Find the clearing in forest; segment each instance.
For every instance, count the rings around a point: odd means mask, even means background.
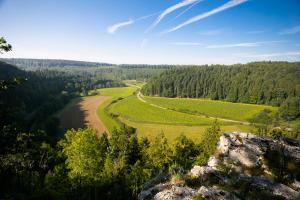
[[[168,107],[164,109],[160,106],[165,106],[148,100],[155,97],[143,97],[146,101],[144,102],[137,98],[138,92],[134,92],[139,88],[135,86],[134,82],[129,82],[130,87],[118,88],[108,88],[99,90],[101,96],[102,95],[113,96],[113,98],[105,102],[98,107],[97,113],[109,131],[120,127],[120,121],[130,126],[137,128],[137,132],[138,136],[145,136],[151,138],[162,132],[166,135],[168,139],[172,140],[182,133],[194,139],[201,139],[201,136],[205,129],[210,126],[215,119],[207,116],[201,113],[190,113],[172,109]],[[243,122],[246,118],[237,116],[237,118],[228,118],[229,120],[219,120],[222,131],[250,131],[250,126],[234,121],[229,121],[232,119],[236,119]],[[258,106],[254,105],[252,110],[252,105],[242,104],[242,108],[244,105],[248,110],[242,110],[242,116],[252,116],[267,107],[265,106]],[[210,100],[211,102],[219,104],[219,106],[213,106],[208,109],[212,109],[211,113],[224,112],[219,108],[225,106],[221,104],[228,102],[214,101]],[[240,105],[241,104],[229,103],[224,107],[229,106],[230,109],[239,109]],[[198,100],[191,100],[189,107],[196,107],[198,103],[193,103]],[[213,115],[212,117],[225,117],[222,115]],[[161,98],[166,100],[171,102],[171,100],[166,98]],[[185,99],[178,99],[178,101],[183,100],[184,104]]]

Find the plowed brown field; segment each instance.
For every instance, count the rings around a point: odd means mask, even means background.
[[[106,129],[104,125],[100,119],[98,117],[96,112],[99,105],[101,104],[106,100],[110,98],[111,97],[103,96],[90,96],[92,97],[87,97],[81,98],[74,103],[75,104],[71,106],[62,111],[60,115],[59,116],[61,124],[61,127],[65,130],[67,130],[72,128],[76,129],[81,128],[88,126],[92,127],[96,130],[98,135],[100,136]]]

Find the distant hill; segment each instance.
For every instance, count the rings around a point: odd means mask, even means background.
[[[69,60],[49,59],[38,59],[10,58],[0,58],[0,61],[6,62],[6,63],[17,66],[23,68],[43,68],[62,67],[92,67],[107,66],[111,66],[114,64],[105,63],[91,62],[79,61]]]

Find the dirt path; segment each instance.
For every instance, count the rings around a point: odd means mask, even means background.
[[[97,114],[97,110],[98,106],[111,97],[101,96],[92,96],[90,97],[86,97],[82,98],[73,105],[63,110],[59,117],[60,119],[62,128],[66,130],[73,128],[78,129],[78,128],[82,128],[86,126],[90,126],[96,130],[98,135],[100,136],[106,129],[102,121],[98,118]]]

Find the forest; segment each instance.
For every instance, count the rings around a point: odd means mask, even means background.
[[[9,64],[21,67],[32,68],[44,68],[63,67],[88,67],[107,66],[112,66],[112,64],[106,63],[89,62],[81,61],[64,60],[46,59],[35,59],[7,58],[1,58],[0,60]]]

